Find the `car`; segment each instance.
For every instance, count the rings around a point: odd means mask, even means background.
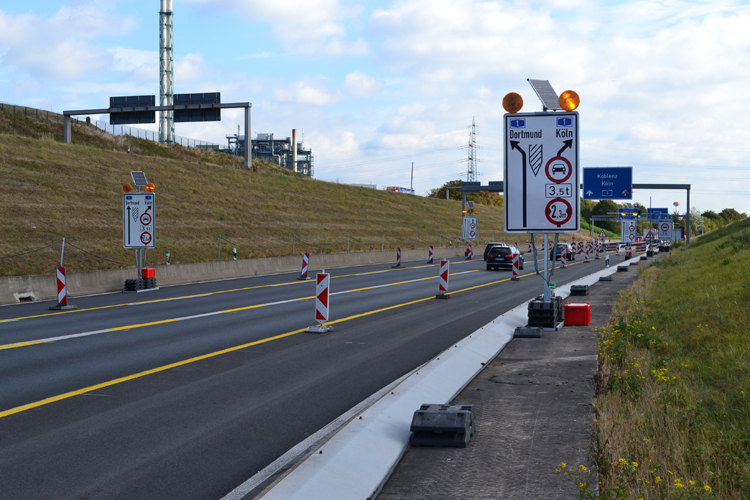
[[[573,249],[571,245],[567,243],[558,243],[553,256],[553,251],[550,251],[550,255],[549,258],[553,260],[561,260],[562,253],[565,253],[566,260],[575,260],[576,253]]]
[[[552,173],[565,173],[566,169],[565,165],[561,163],[557,163],[552,166]]]
[[[508,246],[506,243],[502,242],[488,242],[484,250],[483,258],[486,262],[487,255],[490,249],[494,246]]]
[[[513,259],[518,255],[519,263],[519,269],[524,269],[524,258],[516,247],[507,245],[501,246],[497,245],[489,249],[486,260],[486,269],[491,270],[506,267],[510,269],[513,265]]]

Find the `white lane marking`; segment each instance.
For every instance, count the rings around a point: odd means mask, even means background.
[[[384,387],[329,423],[318,431],[293,447],[281,456],[225,496],[220,500],[240,500],[246,495],[297,458],[307,450],[315,446],[336,431],[362,411],[384,396],[419,368],[416,369]]]

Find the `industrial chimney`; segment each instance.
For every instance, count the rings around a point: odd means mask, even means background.
[[[160,21],[160,106],[173,106],[174,80],[173,32],[173,17],[172,0],[161,0]],[[174,143],[175,137],[173,111],[161,111],[159,114],[159,134],[160,142],[170,144]]]

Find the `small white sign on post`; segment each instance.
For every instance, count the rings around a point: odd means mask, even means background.
[[[130,193],[128,194],[123,194],[123,248],[155,248],[155,236],[154,232],[155,224],[155,193]]]
[[[670,220],[666,221],[660,221],[658,224],[658,230],[659,232],[658,236],[660,240],[668,241],[672,241],[673,237],[673,222]]]
[[[464,240],[476,240],[477,236],[477,217],[464,217],[463,219],[462,236]]]

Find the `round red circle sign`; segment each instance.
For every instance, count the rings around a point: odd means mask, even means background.
[[[151,220],[151,215],[148,213],[143,213],[140,218],[141,223],[145,226],[146,226],[150,225],[152,218]]]
[[[549,180],[556,183],[561,183],[566,181],[571,177],[573,169],[569,160],[561,156],[557,156],[550,159],[545,166],[545,173]],[[563,176],[561,177],[555,177],[557,176]]]
[[[149,232],[145,232],[141,234],[140,238],[141,242],[145,245],[147,245],[151,243],[152,237],[150,233]]]
[[[555,198],[548,203],[545,209],[545,215],[548,221],[558,227],[568,222],[571,218],[573,210],[569,202],[562,198]]]

